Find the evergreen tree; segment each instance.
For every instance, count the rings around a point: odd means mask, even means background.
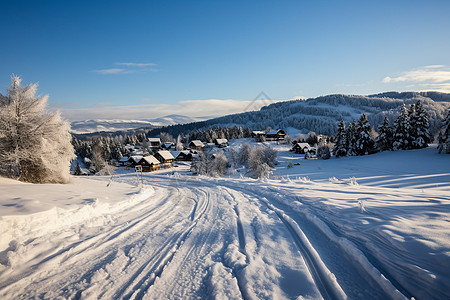
[[[427,147],[430,141],[429,126],[429,119],[428,115],[423,106],[421,101],[418,100],[415,106],[415,113],[413,118],[414,122],[411,122],[412,140],[412,148],[423,148]]]
[[[440,132],[439,137],[439,142],[438,147],[439,153],[445,153],[450,154],[450,109],[449,109],[446,117],[443,121],[443,125]]]
[[[333,149],[333,154],[337,157],[346,156],[347,154],[347,140],[345,122],[341,120],[338,126],[338,130],[337,134],[335,138],[335,145]]]
[[[371,130],[371,127],[367,118],[367,115],[363,113],[358,121],[357,127],[356,144],[356,154],[359,155],[367,155],[373,149],[374,143],[374,142],[370,134]]]
[[[393,146],[395,150],[404,150],[410,148],[410,130],[409,115],[405,105],[403,104],[400,115],[397,118],[394,123]]]
[[[393,130],[391,126],[389,124],[389,120],[386,116],[383,122],[383,123],[379,128],[379,135],[376,140],[376,147],[381,151],[393,150]]]
[[[347,143],[347,154],[348,156],[352,156],[357,154],[356,143],[357,136],[356,127],[357,127],[355,121],[352,121],[348,126],[346,131]]]

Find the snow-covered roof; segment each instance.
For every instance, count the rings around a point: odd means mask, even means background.
[[[183,154],[187,156],[190,152],[186,150],[182,150],[184,151],[170,151],[170,152],[174,158],[176,158],[181,154]]]
[[[136,155],[134,156],[130,156],[130,159],[134,161],[136,163],[138,163],[143,157],[144,156]]]
[[[256,135],[261,135],[266,133],[263,131],[252,131],[252,133]]]
[[[158,151],[158,154],[165,160],[175,159],[169,151],[165,150],[160,150],[162,151]]]
[[[282,133],[284,133],[284,131],[280,129],[276,130],[272,130],[267,133],[267,135],[276,135],[281,132]]]
[[[155,164],[160,164],[160,162],[152,155],[148,155],[150,156],[146,156],[141,159],[144,160],[149,164],[151,165],[152,164],[157,165]]]
[[[224,144],[228,143],[228,140],[226,139],[216,139],[216,143],[219,144]]]
[[[120,162],[125,162],[129,160],[129,157],[125,156],[126,157],[122,157],[119,161]]]
[[[303,150],[303,148],[312,149],[310,145],[307,143],[297,143],[296,146],[301,147]]]
[[[199,140],[194,140],[189,144],[192,144],[197,147],[204,147],[204,144]]]
[[[164,145],[166,148],[170,147],[174,145],[173,143],[164,143]]]
[[[161,142],[160,138],[148,138],[148,141],[151,142],[156,142],[161,143]]]

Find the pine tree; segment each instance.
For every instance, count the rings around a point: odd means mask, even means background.
[[[70,127],[69,123],[61,118],[59,113],[48,113],[46,109],[48,96],[36,96],[37,84],[21,87],[21,77],[11,76],[11,86],[6,97],[0,97],[0,169],[7,170],[8,174],[19,178],[19,180],[36,183],[67,183],[70,178],[70,162],[74,155],[74,150],[71,142]]]
[[[403,104],[400,115],[397,118],[394,123],[393,146],[395,150],[404,150],[410,148],[410,130],[409,115],[405,105]]]
[[[348,156],[352,156],[357,154],[356,143],[357,136],[356,127],[357,127],[355,121],[352,121],[348,126],[346,131],[347,141],[347,154]]]
[[[411,122],[412,140],[412,148],[423,148],[427,147],[430,141],[429,126],[429,119],[428,115],[423,106],[421,101],[419,99],[415,106],[414,122]]]
[[[335,138],[335,145],[333,149],[333,154],[337,157],[346,156],[347,154],[347,140],[345,122],[341,120],[338,126],[338,130],[337,134]]]
[[[450,154],[450,109],[449,109],[446,117],[443,121],[443,125],[440,132],[439,137],[439,142],[438,147],[439,153],[445,153]]]
[[[357,128],[356,133],[357,131],[356,140],[356,154],[359,155],[367,155],[373,148],[374,142],[370,134],[371,128],[367,118],[367,115],[363,113],[360,118],[357,125]]]
[[[386,116],[383,122],[383,123],[379,128],[379,135],[376,140],[376,146],[380,151],[384,151],[393,150],[393,130],[391,126],[389,124],[389,120]]]

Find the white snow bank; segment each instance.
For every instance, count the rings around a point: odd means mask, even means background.
[[[22,184],[12,189],[10,185],[0,185],[0,204],[2,208],[0,212],[0,251],[6,249],[11,242],[18,243],[37,238],[71,225],[82,224],[87,227],[92,226],[99,226],[112,221],[111,214],[133,204],[148,198],[154,190],[150,188],[140,190],[127,184],[114,182],[108,188],[105,182],[101,184],[95,180],[76,178],[73,184],[61,185],[48,185]]]

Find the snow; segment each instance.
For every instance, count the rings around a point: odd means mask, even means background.
[[[181,164],[177,167],[143,174],[143,185],[138,184],[135,173],[120,168],[114,177],[73,177],[73,183],[65,185],[36,185],[0,178],[0,299],[31,298],[126,299],[194,299],[203,298],[226,299],[404,299],[445,299],[450,297],[450,232],[447,225],[450,220],[450,156],[437,154],[435,147],[419,150],[385,152],[368,156],[305,160],[302,155],[289,152],[290,145],[271,143],[279,152],[278,163],[270,179],[257,180],[242,176],[242,169],[227,177],[217,178],[190,175],[189,164]],[[243,141],[232,140],[231,147],[238,147]]]

